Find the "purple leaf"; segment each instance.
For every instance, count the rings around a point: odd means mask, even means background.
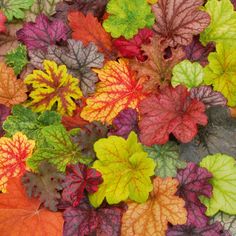
[[[4,130],[3,132],[2,125],[3,123],[10,114],[11,110],[11,109],[2,104],[0,104],[0,136],[1,138],[4,134]]]

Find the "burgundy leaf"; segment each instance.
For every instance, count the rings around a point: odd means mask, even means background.
[[[236,10],[236,0],[231,0],[231,1],[233,5],[235,10]]]
[[[4,135],[4,130],[3,132],[2,125],[3,123],[10,114],[11,110],[11,109],[2,104],[0,104],[0,137]]]

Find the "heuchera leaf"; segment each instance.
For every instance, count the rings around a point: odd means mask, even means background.
[[[118,50],[123,57],[130,58],[136,57],[138,60],[143,61],[147,58],[146,57],[143,52],[141,48],[142,45],[144,44],[148,44],[151,42],[150,39],[153,35],[153,31],[147,28],[143,28],[145,29],[140,29],[136,35],[130,40],[128,40],[123,37],[121,37],[113,41],[113,44]]]
[[[41,203],[38,199],[31,199],[26,196],[25,190],[21,182],[20,178],[12,178],[9,182],[7,189],[7,193],[0,194],[0,230],[2,236],[16,235],[18,234],[22,235],[49,236],[62,235],[63,225],[63,220],[61,212],[52,212],[40,207]]]
[[[86,100],[87,106],[84,107],[81,114],[81,117],[86,120],[91,122],[95,120],[110,124],[116,116],[120,111],[126,108],[131,108],[136,109],[139,103],[146,95],[142,90],[143,86],[142,85],[145,79],[146,78],[141,78],[137,80],[135,72],[130,69],[128,61],[124,59],[120,59],[117,61],[108,61],[102,69],[98,69],[94,70],[98,74],[100,81],[97,85],[96,93],[90,97]]]
[[[57,20],[51,21],[43,14],[39,14],[36,19],[34,24],[34,22],[28,22],[24,24],[23,28],[18,31],[17,32],[17,39],[26,45],[28,49],[40,49],[46,51],[49,45],[53,45],[62,40],[66,40],[67,38],[66,32],[67,32],[66,26],[64,24],[61,20]]]
[[[6,106],[10,107],[13,105],[18,104],[24,102],[27,98],[27,88],[23,81],[19,79],[17,79],[12,68],[8,67],[3,63],[0,63],[0,104],[6,105]]]
[[[152,9],[155,15],[156,19],[156,23],[153,27],[154,31],[162,38],[165,45],[173,47],[177,45],[187,45],[191,43],[193,35],[196,35],[203,31],[210,23],[210,17],[207,13],[200,10],[199,9],[205,1],[201,0],[194,0],[196,1],[188,0],[178,0],[174,1],[170,0],[158,0],[158,3],[152,6]]]
[[[33,150],[35,146],[35,142],[32,140],[28,140],[27,137],[20,132],[16,132],[12,138],[13,139],[4,137],[0,138],[0,190],[5,193],[8,180],[10,177],[14,177],[23,175],[26,170],[26,163],[25,163],[28,158],[31,157]]]
[[[184,200],[174,195],[177,191],[178,181],[174,179],[170,178],[162,179],[160,177],[156,177],[153,182],[154,188],[150,196],[150,197],[146,203],[140,204],[133,202],[128,202],[128,210],[124,214],[122,221],[122,235],[137,236],[160,235],[165,235],[167,228],[168,221],[169,222],[174,225],[179,224],[185,224],[187,217],[187,213],[184,207]]]
[[[91,204],[95,207],[99,207],[105,197],[109,204],[115,204],[128,199],[129,198],[139,203],[144,202],[147,200],[149,193],[152,190],[152,186],[150,176],[154,175],[154,170],[155,166],[154,161],[147,157],[147,153],[143,151],[141,144],[138,143],[137,136],[134,132],[131,132],[127,140],[116,136],[111,136],[105,139],[104,138],[99,140],[93,145],[98,159],[93,164],[93,168],[102,173],[103,183],[99,186],[99,190],[95,193],[90,195],[89,197]]]
[[[211,216],[215,214],[220,210],[226,213],[231,214],[236,214],[236,169],[235,160],[233,157],[223,154],[218,153],[218,154],[206,156],[200,163],[200,166],[207,169],[210,173],[211,172],[213,177],[210,181],[213,187],[213,194],[210,199],[203,196],[200,197],[201,202],[207,207],[206,215]]]
[[[4,132],[3,128],[2,127],[3,123],[10,114],[11,113],[11,109],[1,104],[0,105],[0,137],[3,136]]]
[[[78,99],[82,97],[82,93],[79,87],[79,80],[71,75],[67,73],[67,69],[65,65],[58,66],[54,61],[45,60],[43,63],[46,72],[39,70],[34,70],[32,74],[28,75],[24,80],[27,85],[32,85],[33,89],[29,95],[33,99],[28,104],[28,106],[31,106],[35,112],[40,112],[53,109],[52,108],[56,103],[57,108],[57,112],[62,115],[66,114],[71,116],[76,107],[76,105],[73,99]]]
[[[168,142],[167,144],[163,145],[154,145],[150,147],[144,146],[144,151],[148,152],[148,157],[152,158],[156,163],[155,174],[157,176],[159,176],[163,178],[168,177],[175,177],[177,173],[177,169],[181,169],[186,167],[186,162],[179,160],[179,149],[177,144],[173,142]]]
[[[212,187],[209,181],[213,175],[206,170],[206,169],[198,167],[195,163],[190,162],[185,169],[178,171],[176,178],[179,182],[179,186],[177,194],[185,200],[185,207],[188,213],[187,222],[188,225],[193,225],[200,228],[206,226],[208,222],[208,218],[205,214],[206,208],[200,201],[198,197],[203,195],[207,198],[210,198],[212,195]]]
[[[40,203],[42,203],[43,204],[45,208],[47,208],[52,211],[57,211],[57,206],[61,198],[61,194],[58,192],[63,189],[62,186],[62,182],[64,179],[64,175],[57,171],[55,167],[50,164],[46,162],[41,162],[39,166],[39,174],[27,171],[22,178],[22,183],[26,189],[27,195],[30,197],[39,197]]]
[[[198,101],[195,98],[194,100],[190,99],[189,94],[186,88],[181,86],[175,87],[177,88],[167,87],[160,91],[160,95],[152,95],[148,97],[141,102],[139,107],[140,111],[141,119],[139,125],[140,131],[141,129],[140,138],[142,143],[148,146],[155,144],[165,144],[169,139],[169,134],[172,133],[180,142],[186,143],[192,140],[196,136],[198,129],[196,124],[207,125],[207,117],[204,112],[205,112],[205,107],[203,103]]]
[[[118,38],[123,35],[127,39],[131,38],[138,33],[138,29],[141,29],[145,27],[151,27],[154,23],[154,16],[151,10],[150,6],[146,1],[142,0],[131,0],[133,1],[125,0],[120,0],[118,5],[116,0],[110,0],[107,5],[107,12],[109,13],[109,17],[103,22],[103,26],[106,31],[111,33],[113,38]]]
[[[66,176],[65,181],[63,184],[63,188],[62,197],[63,201],[69,202],[74,207],[78,206],[83,198],[85,198],[85,190],[87,194],[88,193],[93,193],[97,191],[98,189],[98,185],[102,183],[102,180],[101,173],[92,168],[87,167],[86,165],[82,164],[78,163],[80,164],[72,165],[68,165],[66,168]]]
[[[0,11],[0,33],[2,33],[6,32],[7,28],[6,29],[5,23],[7,19],[5,15],[4,15],[2,11]]]

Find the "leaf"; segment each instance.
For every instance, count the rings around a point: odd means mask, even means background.
[[[79,87],[79,83],[78,79],[67,73],[67,69],[65,65],[58,66],[54,61],[45,60],[43,63],[44,68],[46,72],[39,70],[34,70],[32,74],[28,75],[25,79],[25,84],[32,85],[33,89],[29,95],[29,97],[33,99],[28,104],[28,106],[31,106],[35,112],[42,112],[47,110],[51,110],[56,103],[57,112],[63,115],[72,115],[73,111],[77,108],[74,100],[78,99],[82,97],[82,93]]]
[[[142,90],[142,85],[145,79],[144,77],[137,79],[135,73],[130,69],[128,61],[124,59],[120,59],[117,61],[108,61],[102,69],[98,69],[94,70],[98,75],[100,80],[97,85],[96,93],[90,97],[86,100],[87,106],[84,107],[81,114],[82,118],[90,122],[95,121],[100,121],[104,123],[110,124],[117,115],[121,111],[126,108],[131,108],[136,109],[139,103],[146,95]]]
[[[7,65],[13,68],[16,75],[20,74],[23,69],[28,62],[27,57],[27,51],[25,46],[21,44],[17,47],[18,48],[12,50],[5,55],[5,61]]]
[[[146,1],[140,0],[135,0],[131,1],[127,0],[120,0],[118,5],[116,0],[110,0],[107,5],[107,12],[109,13],[109,17],[103,22],[103,26],[105,30],[111,34],[113,38],[118,38],[123,35],[127,39],[131,38],[138,33],[138,29],[141,29],[145,27],[151,28],[154,23],[154,16],[151,10],[150,6]]]
[[[62,216],[60,212],[55,213],[48,210],[44,208],[40,208],[40,201],[37,199],[32,199],[28,198],[23,187],[21,183],[20,178],[13,178],[9,181],[8,188],[8,192],[4,194],[0,194],[0,230],[2,236],[16,235],[18,234],[22,235],[47,236],[53,236],[62,235],[63,221]]]
[[[197,134],[198,130],[197,124],[206,125],[207,123],[207,117],[204,112],[205,112],[205,107],[203,103],[198,101],[195,98],[194,100],[190,99],[189,94],[186,88],[181,86],[175,87],[177,88],[167,87],[160,91],[159,95],[152,95],[143,100],[140,104],[140,115],[141,117],[139,125],[140,131],[141,129],[140,138],[141,142],[147,146],[150,146],[154,144],[165,144],[169,139],[169,134],[172,133],[179,141],[183,143],[187,143],[191,141]]]
[[[172,73],[173,73],[173,78],[172,76],[171,83],[173,87],[176,87],[178,85],[184,85],[188,88],[198,87],[203,81],[203,79],[204,75],[202,66],[197,62],[192,63],[188,60],[185,60],[174,66]]]
[[[116,136],[111,136],[105,139],[104,138],[99,140],[93,145],[98,159],[93,164],[93,168],[102,173],[103,183],[99,186],[99,190],[95,193],[89,196],[90,201],[93,206],[96,207],[100,206],[105,196],[108,204],[115,204],[128,199],[128,198],[140,203],[144,202],[147,200],[149,193],[152,189],[152,186],[150,178],[154,173],[155,166],[154,161],[147,157],[147,153],[144,152],[140,143],[138,143],[137,136],[134,132],[131,132],[127,140]]]
[[[209,181],[212,177],[212,174],[205,169],[199,167],[194,163],[189,162],[186,168],[178,171],[176,178],[179,182],[179,188],[177,194],[185,200],[185,207],[188,213],[187,220],[187,225],[193,225],[200,228],[206,226],[208,222],[208,218],[205,214],[207,208],[202,204],[198,198],[200,196],[204,196],[209,199],[212,195],[212,187]]]
[[[1,104],[0,105],[0,137],[2,137],[4,133],[4,131],[2,127],[3,123],[7,118],[10,114],[11,113],[11,109]]]
[[[43,204],[45,208],[47,208],[52,211],[57,211],[57,204],[58,204],[61,197],[59,191],[62,190],[62,182],[64,179],[64,175],[59,172],[57,172],[56,168],[50,164],[49,165],[47,162],[43,162],[39,164],[39,174],[27,171],[22,178],[22,183],[26,189],[27,195],[32,198],[33,197],[39,197],[40,203],[42,203]]]
[[[66,65],[68,72],[74,76],[80,78],[80,86],[82,91],[84,95],[87,95],[93,93],[95,89],[95,84],[98,80],[97,75],[90,68],[100,68],[103,66],[103,62],[104,58],[102,53],[97,52],[97,48],[92,42],[86,47],[83,46],[82,42],[69,39],[67,47],[50,46],[48,49],[48,54],[44,54],[42,51],[30,52],[29,54],[31,58],[31,63],[37,68],[42,69],[42,63],[45,58],[51,60],[55,61],[58,65]]]
[[[33,150],[35,146],[35,142],[32,140],[28,140],[28,138],[20,132],[16,132],[12,138],[8,138],[4,137],[0,138],[0,190],[5,193],[8,180],[10,177],[14,177],[23,175],[26,170],[26,165],[25,163],[28,158],[32,155]]]
[[[194,0],[196,1],[188,0],[178,0],[174,1],[170,0],[158,0],[158,3],[152,6],[152,9],[156,18],[156,23],[153,27],[154,31],[159,35],[160,35],[165,45],[173,47],[179,45],[187,45],[191,43],[193,35],[197,35],[205,29],[209,25],[210,21],[210,17],[207,13],[198,9],[203,5],[204,1],[202,0]]]
[[[216,47],[216,52],[212,52],[208,57],[209,63],[204,69],[204,83],[207,85],[213,85],[213,89],[216,91],[220,92],[227,98],[228,102],[228,106],[235,106],[236,104],[236,78],[235,74],[236,58],[236,54],[233,49],[230,49],[225,46],[225,44],[217,44]]]
[[[25,15],[24,12],[25,10],[29,9],[32,5],[34,1],[35,0],[23,0],[25,1],[19,0],[2,0],[0,5],[0,9],[3,11],[6,16],[8,20],[8,21],[12,21],[14,17],[17,19],[23,19]]]
[[[179,149],[175,142],[168,142],[167,144],[163,145],[154,145],[150,147],[144,146],[144,151],[148,152],[148,157],[152,158],[155,161],[156,165],[155,171],[155,175],[163,178],[168,177],[175,177],[177,173],[177,169],[181,169],[186,167],[186,163],[183,161],[179,160]]]
[[[6,105],[6,106],[10,107],[13,105],[18,104],[24,102],[27,98],[27,88],[22,80],[16,78],[16,77],[12,68],[8,67],[3,63],[0,63],[0,104]]]
[[[98,189],[98,185],[102,183],[102,180],[101,173],[92,168],[90,168],[83,164],[78,164],[74,165],[68,165],[66,169],[66,178],[64,183],[63,184],[63,188],[62,197],[63,201],[69,202],[74,207],[78,206],[84,197],[86,196],[85,193],[95,193]]]
[[[128,202],[128,209],[125,213],[122,219],[122,235],[137,236],[160,235],[164,236],[167,229],[168,222],[174,225],[179,224],[184,224],[187,219],[187,213],[184,207],[184,200],[174,195],[177,191],[178,181],[171,178],[161,179],[160,177],[156,177],[153,182],[154,188],[149,199],[146,203],[140,204],[133,202]]]
[[[7,19],[3,12],[1,10],[0,12],[0,33],[5,33],[7,29],[5,25],[5,23],[7,20]]]
[[[113,44],[118,50],[123,57],[130,58],[136,57],[139,61],[145,61],[146,58],[141,48],[142,45],[145,45],[150,43],[151,42],[150,39],[153,35],[153,31],[147,28],[143,28],[145,29],[140,29],[136,35],[130,40],[128,40],[123,37],[118,38],[113,41]]]
[[[42,49],[40,50],[47,51],[48,46],[53,45],[62,40],[66,40],[67,38],[66,32],[67,30],[65,24],[60,20],[56,20],[52,21],[47,18],[48,17],[43,14],[39,14],[36,19],[35,22],[28,22],[24,24],[23,28],[18,31],[17,32],[17,39],[26,45],[29,50]]]
[[[215,214],[220,210],[226,213],[231,214],[236,214],[236,174],[236,169],[235,160],[233,157],[223,154],[218,153],[218,154],[206,156],[200,163],[200,166],[207,169],[210,173],[211,172],[213,177],[210,181],[213,187],[213,196],[209,199],[202,196],[200,199],[203,204],[207,207],[206,215],[211,216]]]

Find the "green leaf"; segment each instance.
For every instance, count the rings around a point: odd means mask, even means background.
[[[25,15],[24,12],[24,10],[26,10],[30,8],[34,2],[34,0],[1,0],[0,3],[0,10],[4,10],[3,11],[6,16],[8,20],[8,21],[12,21],[14,17],[18,19],[23,19]]]
[[[146,151],[147,152],[149,157],[151,158],[156,162],[155,175],[163,178],[168,177],[175,177],[177,173],[177,169],[181,169],[186,167],[186,162],[179,160],[179,150],[178,145],[173,142],[170,142],[164,145],[154,145],[150,147],[144,146],[144,151]]]
[[[104,21],[103,26],[106,31],[111,33],[113,38],[117,38],[123,36],[128,39],[132,38],[136,34],[138,33],[138,29],[141,29],[145,27],[151,27],[154,23],[154,16],[151,10],[151,6],[144,0],[119,0],[119,2],[116,0],[110,0],[107,5],[107,11],[109,14],[109,18]]]
[[[150,178],[154,173],[155,164],[153,160],[147,157],[147,153],[143,151],[141,144],[137,141],[137,135],[132,131],[126,141],[123,137],[112,136],[98,140],[94,145],[94,149],[97,155],[98,160],[94,162],[93,167],[103,174],[102,175],[104,182],[99,186],[99,190],[95,193],[89,196],[90,202],[94,207],[98,207],[102,202],[105,197],[109,204],[115,204],[128,199],[129,198],[140,203],[146,201],[152,188],[152,183]]]
[[[16,75],[20,74],[25,65],[28,63],[27,56],[27,51],[25,46],[21,44],[16,48],[16,49],[9,52],[5,55],[5,61],[7,65],[13,68]]]
[[[209,26],[200,34],[200,40],[205,47],[208,42],[209,42],[213,41],[217,43],[222,42],[228,45],[232,45],[232,44],[236,39],[236,13],[232,4],[230,0],[208,0],[205,6],[205,10],[211,17],[211,22]]]
[[[202,82],[203,80],[203,69],[201,65],[197,62],[192,63],[188,60],[184,60],[178,64],[173,68],[173,76],[171,80],[171,83],[173,87],[176,87],[178,85],[184,85],[188,88],[198,87]]]
[[[200,162],[200,166],[207,169],[213,176],[210,182],[213,187],[213,194],[210,199],[202,196],[200,198],[201,202],[207,207],[206,215],[211,216],[215,214],[220,210],[226,213],[231,214],[236,214],[236,163],[234,158],[230,156],[218,153],[214,155],[210,155],[206,157]]]

